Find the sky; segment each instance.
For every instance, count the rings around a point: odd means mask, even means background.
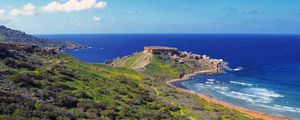
[[[21,30],[31,34],[102,34],[111,33],[236,33],[259,34],[300,34],[300,0],[0,0],[0,25],[4,25],[11,28]]]

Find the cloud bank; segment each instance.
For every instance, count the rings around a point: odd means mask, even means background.
[[[23,6],[19,8],[5,9],[0,9],[0,23],[6,23],[14,20],[18,17],[23,16],[32,16],[38,13],[44,13],[61,12],[65,12],[65,13],[69,12],[73,12],[86,10],[93,9],[103,9],[107,7],[107,2],[103,1],[91,0],[67,0],[66,2],[62,2],[54,1],[49,3],[44,6],[37,7],[32,4],[33,3],[28,3]],[[94,21],[99,21],[101,20],[100,16],[99,18],[94,18],[93,17]]]
[[[18,16],[30,16],[34,15],[36,11],[36,7],[30,3],[29,3],[25,5],[21,8],[17,9],[12,9],[9,14],[10,17],[14,18]]]

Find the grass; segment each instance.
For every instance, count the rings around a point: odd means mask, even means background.
[[[126,67],[114,67],[81,62],[70,56],[65,54],[48,55],[28,54],[21,52],[25,58],[16,59],[17,62],[24,62],[29,64],[36,69],[29,69],[22,67],[17,67],[4,64],[4,60],[0,60],[0,65],[1,71],[11,71],[1,77],[1,84],[9,89],[0,89],[0,119],[81,119],[185,119],[189,118],[200,119],[241,119],[245,120],[250,119],[235,111],[228,109],[218,105],[208,103],[196,96],[175,89],[165,84],[165,80],[177,78],[183,73],[189,73],[193,71],[187,64],[179,64],[171,60],[166,56],[162,56],[154,55],[150,63],[142,70],[138,71],[131,69],[134,66],[143,58],[141,54],[135,54],[120,63]]]
[[[41,94],[42,98],[33,96],[22,99],[18,102],[12,104],[11,100],[18,98],[6,98],[0,97],[1,105],[13,104],[13,106],[6,110],[4,106],[0,106],[0,111],[8,111],[6,112],[1,112],[0,119],[8,116],[13,117],[9,119],[42,118],[49,118],[53,117],[58,118],[98,119],[96,118],[100,116],[105,119],[139,119],[143,118],[148,119],[161,119],[183,117],[177,111],[172,109],[174,106],[157,99],[157,96],[151,96],[146,84],[145,83],[145,78],[135,70],[124,68],[120,68],[103,65],[98,65],[81,62],[65,54],[61,54],[54,56],[35,56],[29,55],[28,58],[35,58],[36,61],[43,61],[41,66],[39,66],[34,70],[30,70],[23,68],[12,68],[3,64],[1,60],[0,67],[4,70],[12,69],[17,72],[12,75],[8,75],[4,78],[14,78],[5,80],[8,84],[11,80],[15,81],[12,86],[15,90],[14,94],[29,96],[33,94]],[[41,102],[34,102],[32,107],[12,107],[15,106],[21,106],[26,99],[31,101],[39,100]],[[0,89],[0,92],[9,93],[12,92]],[[44,112],[39,109],[44,109],[50,112]],[[53,97],[55,102],[49,102]],[[15,112],[15,108],[19,108],[21,109]],[[61,63],[56,63],[57,61],[61,61]]]

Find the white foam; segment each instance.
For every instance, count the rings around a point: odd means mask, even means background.
[[[239,67],[236,68],[231,70],[234,71],[240,71],[244,69],[245,68]]]
[[[229,71],[236,71],[234,72],[240,71],[244,69],[243,67],[239,67],[235,68],[234,69],[229,67],[230,66],[225,66],[224,68]]]
[[[260,104],[256,104],[258,105],[262,107],[263,107],[275,110],[280,111],[285,111],[289,112],[300,113],[300,108],[293,107],[287,106],[278,105],[276,104],[272,106]]]
[[[207,81],[208,81],[212,82],[216,80],[214,79],[207,79]]]
[[[206,81],[205,83],[207,84],[211,84],[209,85],[214,84],[214,82],[210,82]]]
[[[283,96],[273,91],[268,90],[264,88],[247,88],[240,91],[241,92],[233,91],[217,91],[220,93],[226,96],[238,99],[243,100],[247,102],[254,103],[270,103],[272,102],[274,98],[280,97],[284,97]]]
[[[249,93],[251,93],[262,96],[271,97],[275,97],[273,98],[280,97],[284,97],[284,96],[277,93],[273,91],[269,90],[265,88],[248,88],[243,91],[245,91]]]
[[[247,86],[252,86],[254,84],[240,82],[234,81],[230,81],[230,83],[235,84],[237,84]]]
[[[202,83],[199,83],[195,84],[195,85],[198,91],[199,90],[206,88],[204,87],[206,86]]]
[[[217,90],[226,91],[230,90],[229,89],[229,87],[217,86],[212,87]]]

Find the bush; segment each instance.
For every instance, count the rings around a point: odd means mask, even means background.
[[[65,69],[61,69],[60,68],[59,73],[73,78],[74,76],[75,78],[75,75],[73,71]]]
[[[15,83],[21,87],[40,87],[40,85],[32,80],[32,78],[26,73],[22,73],[24,74],[18,74],[13,76],[12,79],[13,83]]]
[[[85,91],[79,90],[77,91],[75,91],[75,96],[79,98],[91,99],[92,97],[88,95]]]
[[[3,61],[4,64],[11,67],[17,66],[15,65],[17,64],[15,59],[11,58],[5,58]]]
[[[64,93],[59,93],[59,94],[56,100],[58,106],[69,108],[73,108],[77,106],[78,101],[77,98],[74,97],[67,93],[62,92]]]
[[[31,70],[35,70],[36,69],[33,65],[23,62],[19,62],[12,58],[5,58],[3,61],[4,64],[10,67],[15,68],[25,68]]]

